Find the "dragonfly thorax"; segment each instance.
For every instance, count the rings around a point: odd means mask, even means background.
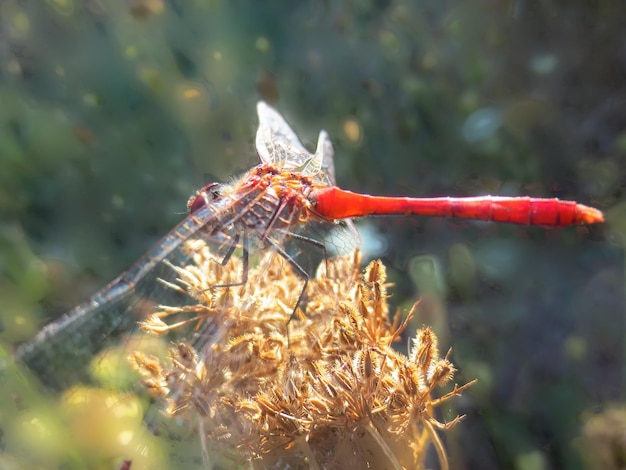
[[[214,234],[217,228],[222,227],[217,232],[247,233],[260,240],[264,240],[270,230],[288,230],[293,226],[308,220],[311,204],[308,197],[316,186],[312,179],[298,172],[282,171],[271,165],[259,165],[238,180],[231,184],[209,183],[188,200],[187,207],[189,213],[206,220],[207,229]]]

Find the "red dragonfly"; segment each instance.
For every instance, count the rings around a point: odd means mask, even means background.
[[[61,342],[68,354],[61,360],[67,363],[73,357],[83,355],[84,349],[101,342],[112,331],[137,320],[128,314],[128,298],[154,298],[157,284],[155,279],[173,277],[170,266],[183,264],[192,254],[182,249],[186,241],[201,238],[215,246],[221,263],[226,264],[236,248],[243,248],[244,269],[240,285],[246,282],[248,256],[249,250],[272,249],[285,258],[303,277],[306,289],[307,273],[284,248],[285,239],[293,239],[314,244],[323,249],[323,242],[305,235],[304,229],[316,223],[331,224],[339,220],[370,215],[417,215],[453,217],[549,227],[603,222],[603,214],[598,210],[575,202],[541,198],[484,196],[461,198],[444,197],[436,198],[382,197],[355,193],[335,187],[332,144],[326,131],[320,132],[315,153],[310,153],[301,143],[295,133],[280,114],[264,102],[257,104],[259,126],[256,137],[256,147],[261,163],[230,184],[210,183],[188,201],[189,215],[125,272],[88,300],[41,330],[34,339],[18,348],[15,356],[40,372],[49,376],[57,371],[46,371],[48,345]],[[301,301],[294,299],[296,308]],[[51,376],[53,380],[62,378]]]

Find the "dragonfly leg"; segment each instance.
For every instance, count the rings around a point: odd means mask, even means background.
[[[228,263],[234,252],[238,244],[239,240],[241,236],[241,233],[237,232],[234,237],[233,241],[231,242],[225,255],[221,259],[213,258],[216,262],[222,266],[224,266]]]
[[[291,238],[314,246],[322,251],[325,265],[326,275],[328,277],[328,259],[326,245],[322,242],[313,238],[286,231],[285,235]]]
[[[305,293],[310,278],[308,274],[286,251],[281,248],[277,242],[268,237],[265,241],[282,257],[286,260],[297,273],[301,276],[304,281],[302,289],[298,297],[293,310],[287,322],[287,333],[288,347],[290,342],[289,331],[289,325],[295,316],[298,308],[299,307]]]
[[[287,201],[282,201],[276,208],[272,215],[270,219],[266,224],[262,235],[260,238],[264,240],[268,238],[268,234],[272,229],[277,220],[281,218],[281,214],[287,205]],[[283,222],[287,224],[292,218],[294,214],[294,208],[291,208],[288,212],[287,217],[284,218]]]
[[[228,262],[233,254],[238,244],[240,237],[242,240],[242,251],[243,249],[242,258],[243,264],[241,281],[233,283],[211,285],[211,288],[224,288],[241,286],[246,284],[248,279],[249,255],[249,243],[248,238],[245,232],[236,234],[232,244],[231,245],[222,260],[217,262],[222,266],[225,266]]]

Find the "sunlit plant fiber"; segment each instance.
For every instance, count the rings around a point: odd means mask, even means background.
[[[359,252],[327,261],[310,282],[303,303],[307,313],[289,323],[289,338],[286,325],[303,280],[292,272],[281,257],[275,255],[250,271],[246,286],[210,289],[214,285],[234,283],[241,277],[241,259],[232,259],[225,268],[214,262],[207,247],[196,244],[192,264],[176,268],[178,283],[167,285],[197,299],[197,304],[183,307],[162,307],[141,326],[150,333],[166,334],[193,322],[198,340],[173,344],[165,361],[137,352],[131,360],[152,393],[166,402],[166,413],[188,421],[199,428],[209,462],[217,455],[239,462],[250,461],[255,468],[424,468],[427,446],[434,445],[444,470],[449,464],[436,430],[452,428],[462,417],[443,424],[434,417],[434,407],[458,394],[470,384],[455,388],[437,399],[431,396],[434,388],[451,380],[455,370],[448,358],[439,358],[436,336],[428,326],[417,331],[407,357],[390,347],[406,327],[413,311],[401,322],[389,318],[386,290],[386,270],[380,261],[371,262],[361,274]]]

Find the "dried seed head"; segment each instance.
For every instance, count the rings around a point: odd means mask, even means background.
[[[359,275],[360,257],[358,252],[322,263],[316,277],[310,280],[303,306],[307,314],[289,323],[289,342],[286,324],[303,282],[277,254],[258,263],[263,268],[250,268],[245,286],[210,289],[211,285],[224,285],[240,278],[241,262],[236,257],[223,268],[214,262],[208,248],[195,241],[193,264],[175,268],[179,279],[171,288],[185,291],[197,303],[184,307],[160,307],[158,312],[143,324],[143,330],[157,334],[169,333],[193,326],[194,341],[182,342],[170,349],[169,359],[163,363],[137,352],[131,360],[149,388],[166,402],[167,412],[196,425],[212,448],[241,461],[261,459],[262,465],[323,468],[339,466],[359,468],[422,468],[428,444],[435,444],[443,467],[447,468],[444,451],[435,430],[451,427],[459,418],[447,424],[436,421],[432,407],[460,393],[464,387],[457,387],[450,393],[434,400],[430,395],[434,388],[452,379],[455,369],[447,359],[440,359],[435,334],[428,328],[418,330],[408,358],[390,347],[407,325],[408,317],[404,322],[390,321],[387,302],[385,266],[379,261],[373,262]]]

